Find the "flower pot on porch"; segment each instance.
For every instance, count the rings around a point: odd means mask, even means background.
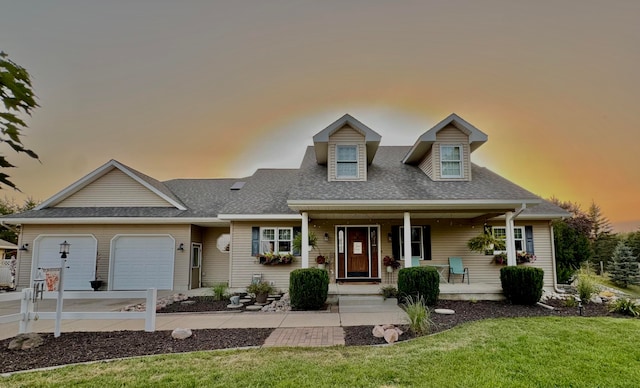
[[[317,268],[320,269],[325,269],[325,263],[320,263],[322,264],[317,264]]]
[[[102,280],[93,280],[89,282],[91,286],[94,291],[98,291],[102,286],[103,282]]]
[[[393,267],[391,266],[386,266],[386,269],[387,273],[392,273],[393,271]]]

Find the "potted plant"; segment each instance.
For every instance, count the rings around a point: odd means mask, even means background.
[[[320,254],[316,258],[317,268],[321,269],[325,269],[326,264],[329,264],[328,259],[324,256]]]
[[[394,270],[400,267],[400,262],[388,256],[383,257],[383,265],[387,268],[387,272],[390,273]]]
[[[294,237],[292,244],[295,251],[301,252],[302,246],[302,235],[301,233],[297,233]],[[317,237],[314,232],[310,231],[308,233],[308,240],[309,250],[310,252],[313,248],[317,248]]]
[[[256,303],[262,303],[260,304],[266,303],[268,295],[274,291],[273,286],[269,283],[265,281],[261,281],[259,282],[253,283],[246,287],[246,291],[249,293],[254,294],[256,299]]]
[[[504,241],[496,238],[493,234],[483,231],[482,233],[468,240],[467,245],[470,250],[476,252],[487,255],[491,255],[493,250],[503,250],[505,246]]]
[[[501,253],[494,255],[492,262],[495,263],[497,265],[506,265],[507,263],[507,254],[505,253]]]
[[[95,279],[90,281],[91,288],[95,291],[97,291],[102,287],[103,281],[99,279],[98,274],[98,268],[99,256],[97,256],[96,259],[94,278]]]

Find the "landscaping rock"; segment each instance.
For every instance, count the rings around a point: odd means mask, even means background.
[[[381,338],[384,337],[385,330],[383,329],[381,325],[375,325],[372,331],[373,336],[377,338]]]
[[[398,331],[394,328],[392,329],[388,329],[384,331],[384,338],[387,343],[392,344],[397,341],[398,341],[399,336]]]
[[[44,341],[40,335],[36,333],[24,333],[17,336],[9,343],[8,348],[10,350],[26,350],[38,347],[42,345]]]
[[[251,301],[251,299],[249,298],[242,298],[244,299],[240,299],[239,302],[242,303],[250,303]]]
[[[594,303],[595,304],[602,304],[603,302],[602,298],[600,296],[596,295],[592,297],[591,296],[590,302]]]
[[[269,304],[263,307],[262,311],[269,312],[283,312],[290,311],[291,309],[289,294],[285,293],[279,300],[275,300]]]
[[[180,340],[188,338],[192,336],[192,332],[191,329],[185,328],[177,328],[171,333],[172,338],[176,339],[180,339]]]
[[[249,305],[248,307],[247,305],[245,309],[248,311],[259,311],[263,309],[263,306],[259,305]]]
[[[227,308],[232,309],[239,309],[244,307],[244,305],[242,304],[229,304],[228,303]]]
[[[180,302],[182,305],[190,305],[195,304],[195,301],[191,300],[188,300]]]
[[[451,315],[455,314],[455,311],[450,309],[446,309],[440,308],[439,309],[435,309],[434,312],[437,314],[447,315]]]

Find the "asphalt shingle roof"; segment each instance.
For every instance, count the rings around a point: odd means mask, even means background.
[[[505,179],[485,168],[472,164],[472,181],[433,181],[416,166],[400,163],[411,147],[401,146],[386,146],[379,148],[374,159],[367,172],[367,182],[328,182],[327,177],[327,165],[319,165],[315,162],[313,148],[308,147],[300,169],[300,183],[291,192],[290,199],[301,200],[455,200],[490,199],[502,200],[523,199],[537,199],[537,196]]]
[[[97,207],[75,208],[49,208],[10,215],[5,218],[66,218],[89,217],[173,217],[177,218],[192,217],[216,217],[220,214],[298,214],[287,205],[287,200],[509,200],[523,200],[540,199],[536,195],[505,179],[485,168],[472,164],[472,181],[437,182],[430,179],[418,167],[400,162],[412,147],[396,146],[378,147],[373,163],[368,167],[367,182],[328,182],[327,177],[327,166],[316,164],[314,147],[307,147],[300,169],[259,169],[252,176],[238,179],[178,179],[161,182],[131,169],[137,175],[171,198],[183,204],[188,209],[183,211],[175,208],[147,207]],[[566,214],[562,209],[544,200],[540,205],[525,210],[525,214],[548,214],[561,215]],[[240,190],[230,190],[235,182],[246,182]]]

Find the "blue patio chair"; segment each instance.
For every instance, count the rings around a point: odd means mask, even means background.
[[[469,284],[469,269],[463,266],[462,258],[458,257],[449,257],[449,270],[448,281],[450,281],[452,275],[462,275],[462,281],[463,283],[466,275],[467,278],[467,283]]]

